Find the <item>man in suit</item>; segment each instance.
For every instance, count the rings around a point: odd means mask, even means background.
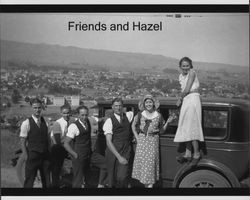
[[[48,128],[47,124],[44,119],[41,115],[42,111],[42,105],[43,107],[42,101],[37,98],[31,100],[30,104],[31,104],[33,112],[32,116],[27,119],[22,123],[20,133],[20,140],[23,158],[26,160],[25,173],[25,179],[23,187],[28,188],[33,188],[35,178],[39,169],[40,173],[43,188],[47,188],[50,186],[49,169],[49,152],[50,140],[48,132]]]

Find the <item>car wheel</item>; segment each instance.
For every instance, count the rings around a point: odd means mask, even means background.
[[[181,181],[179,185],[179,188],[217,188],[221,187],[226,188],[231,187],[230,183],[227,181],[228,180],[218,173],[210,170],[198,170],[193,172],[192,172],[185,176]]]

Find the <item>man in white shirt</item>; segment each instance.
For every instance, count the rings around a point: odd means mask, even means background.
[[[26,160],[25,171],[25,175],[24,188],[33,188],[35,178],[39,169],[43,188],[48,188],[50,184],[49,173],[49,152],[50,140],[48,132],[48,127],[44,119],[41,115],[42,109],[42,101],[37,98],[31,100],[31,104],[33,111],[32,116],[24,121],[21,126],[20,136],[20,140],[22,152],[23,159]]]
[[[71,107],[68,105],[64,105],[60,107],[62,117],[55,121],[52,128],[51,134],[51,138],[53,142],[53,146],[51,148],[51,162],[52,182],[52,187],[57,188],[60,186],[60,172],[61,172],[64,160],[67,156],[67,152],[63,146],[64,141],[70,122]]]
[[[75,188],[80,188],[82,187],[83,179],[87,174],[89,170],[90,159],[91,153],[91,126],[88,117],[89,111],[87,107],[83,105],[79,106],[77,110],[79,119],[77,120],[69,126],[64,143],[64,145],[65,149],[69,152],[72,157],[73,176],[73,180],[72,187]],[[72,148],[70,144],[72,140],[73,143]]]
[[[129,112],[123,113],[123,102],[121,98],[115,98],[112,102],[112,108],[114,112],[111,117],[107,119],[103,126],[104,135],[106,136],[107,149],[106,150],[106,156],[108,176],[108,183],[109,187],[125,188],[128,187],[129,172],[129,168],[128,164],[131,156],[132,146],[132,135],[130,125],[132,121],[133,117],[133,112]]]

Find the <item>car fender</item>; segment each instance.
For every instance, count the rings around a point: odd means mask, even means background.
[[[192,167],[188,164],[183,164],[183,165],[178,171],[175,176],[173,183],[173,187],[178,187],[179,184],[183,177],[192,172],[201,169],[206,169],[215,171],[219,173],[225,177],[228,180],[232,187],[241,187],[241,185],[237,178],[231,170],[225,165],[224,164],[214,160],[210,159],[204,159],[200,160],[196,167]]]

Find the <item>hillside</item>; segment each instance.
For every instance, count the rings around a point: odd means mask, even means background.
[[[151,69],[159,71],[166,68],[172,69],[176,69],[178,65],[178,59],[167,57],[161,55],[157,55],[140,53],[118,52],[113,51],[89,49],[81,48],[71,46],[67,46],[43,44],[35,44],[1,40],[0,47],[1,45],[1,61],[9,61],[11,60],[25,62],[29,62],[40,65],[59,65],[71,67],[71,66],[78,67],[85,67],[96,66],[105,67],[109,69],[116,70],[131,70],[135,71],[140,70]],[[216,63],[194,62],[195,68],[199,70],[205,70],[209,71],[220,70],[225,70],[228,72],[237,72],[248,73],[248,67],[236,66]]]

